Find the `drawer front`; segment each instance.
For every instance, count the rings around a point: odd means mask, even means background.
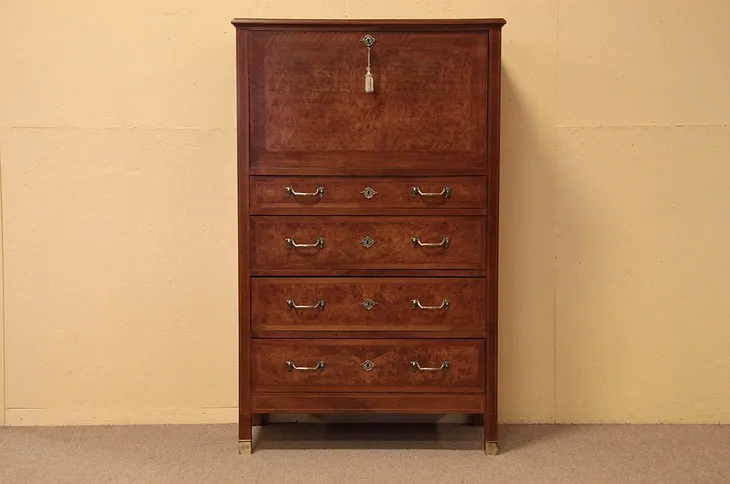
[[[371,217],[365,216],[339,217],[335,216],[315,217],[276,217],[254,216],[251,220],[252,245],[251,250],[252,270],[351,269],[485,269],[486,241],[485,216],[458,216],[444,217],[412,216]]]
[[[484,391],[485,373],[484,340],[348,340],[341,341],[296,339],[292,340],[252,340],[252,390],[256,392],[307,392],[328,391],[385,392],[459,392],[464,393]]]
[[[251,172],[255,174],[283,174],[295,170],[301,173],[337,170],[341,173],[432,172],[448,173],[484,171],[486,167],[486,116],[487,34],[482,32],[440,33],[414,32],[381,32],[369,31],[376,41],[371,50],[371,72],[374,78],[374,93],[364,91],[368,50],[361,40],[366,32],[297,32],[253,31],[249,33],[250,151]]]
[[[486,280],[482,278],[391,278],[382,279],[364,278],[254,278],[251,283],[252,327],[254,331],[478,331],[485,330],[486,304]]]
[[[252,212],[283,211],[294,214],[308,209],[323,211],[330,210],[360,210],[365,212],[392,209],[404,210],[438,208],[453,209],[487,209],[486,176],[467,177],[415,178],[340,178],[318,177],[260,177],[250,178],[250,206]]]

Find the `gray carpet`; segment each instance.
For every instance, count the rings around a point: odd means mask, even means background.
[[[54,427],[0,427],[0,484],[69,483],[245,483],[372,484],[531,483],[560,484],[565,483],[730,484],[730,426],[535,425],[502,427],[503,455],[486,457],[481,450],[481,428],[464,425],[327,425],[282,424],[263,427],[255,438],[255,454],[246,456],[237,455],[236,425],[174,426]]]

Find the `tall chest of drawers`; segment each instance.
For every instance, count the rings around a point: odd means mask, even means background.
[[[240,441],[242,452],[250,451],[254,415],[280,413],[374,413],[471,414],[483,418],[486,453],[497,454],[497,276],[499,175],[501,19],[439,20],[287,20],[235,19],[237,76],[240,376]]]

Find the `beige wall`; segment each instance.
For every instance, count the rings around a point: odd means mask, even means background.
[[[5,342],[4,335],[5,331],[4,320],[4,286],[3,275],[2,244],[3,237],[2,230],[2,172],[0,169],[0,426],[5,426],[5,420]],[[2,147],[0,144],[0,166],[2,166]]]
[[[730,283],[730,64],[725,62],[730,4],[722,0],[684,1],[410,1],[330,2],[253,0],[249,2],[135,1],[110,5],[88,1],[53,2],[0,0],[0,155],[2,190],[4,300],[5,422],[10,425],[93,423],[224,422],[236,419],[236,245],[233,17],[505,17],[501,252],[500,409],[503,422],[730,422],[730,299],[725,294]]]

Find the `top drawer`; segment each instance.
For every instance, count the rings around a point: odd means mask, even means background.
[[[486,86],[487,60],[486,33],[437,33],[369,32],[376,40],[369,51],[375,92],[369,93],[364,89],[369,50],[361,40],[367,32],[253,31],[249,33],[250,162],[252,174],[382,174],[386,173],[481,174],[486,173]]]
[[[254,176],[249,179],[250,210],[255,214],[317,214],[354,212],[381,214],[385,211],[407,211],[412,214],[414,210],[432,211],[437,210],[487,209],[487,177],[402,177],[398,178],[380,177],[322,177]]]

